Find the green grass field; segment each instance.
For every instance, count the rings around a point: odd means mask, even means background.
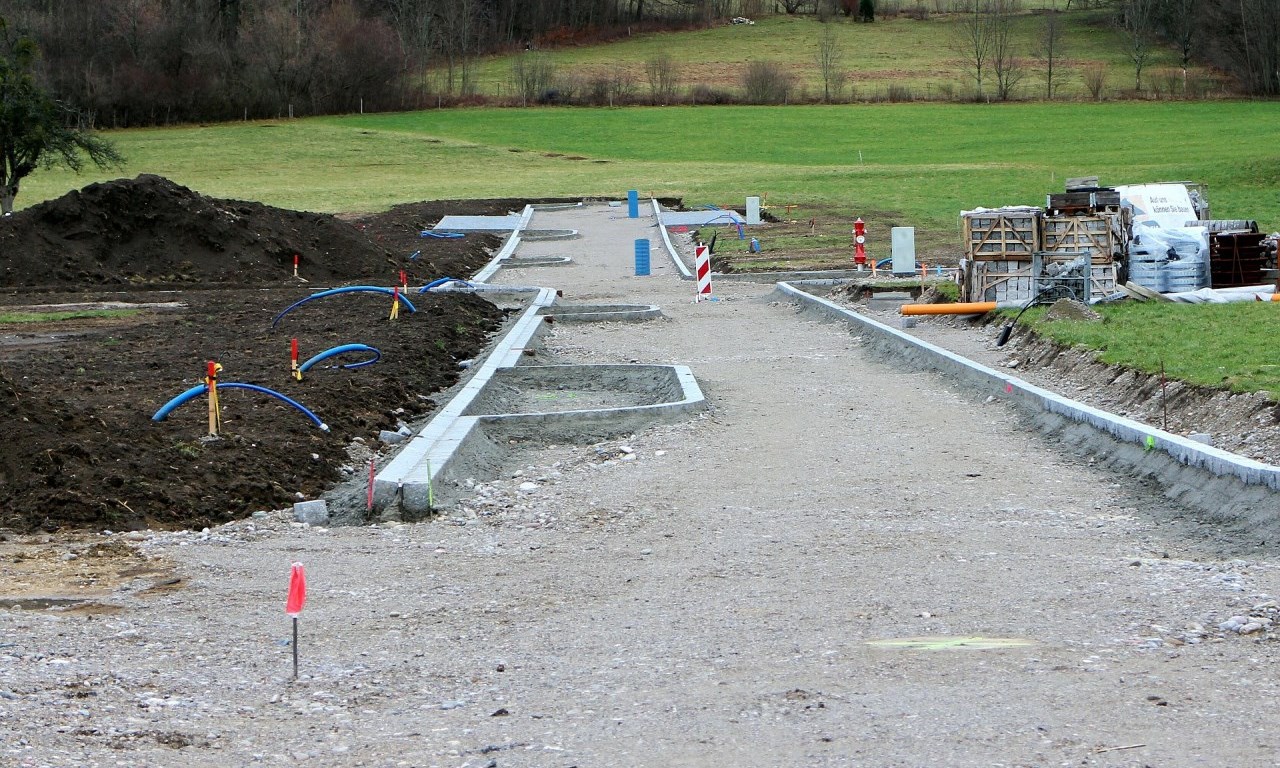
[[[1093,104],[1041,103],[996,105],[898,104],[789,107],[694,107],[599,109],[472,109],[123,131],[109,134],[130,160],[123,173],[40,171],[25,183],[17,204],[27,206],[93,180],[155,172],[210,195],[258,200],[283,207],[322,211],[373,211],[411,200],[482,197],[621,196],[628,190],[684,198],[687,204],[741,204],[747,194],[762,195],[775,210],[793,204],[792,219],[848,222],[860,215],[871,225],[873,255],[885,254],[884,236],[890,226],[916,226],[920,248],[932,258],[959,252],[958,212],[980,206],[1039,204],[1068,177],[1095,174],[1111,184],[1183,179],[1207,182],[1216,218],[1257,218],[1270,232],[1280,226],[1280,104],[1269,102],[1134,102]]]

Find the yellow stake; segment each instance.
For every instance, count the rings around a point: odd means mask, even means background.
[[[220,409],[217,391],[217,375],[224,369],[221,365],[213,361],[208,361],[206,381],[208,389],[209,410],[208,419],[209,437],[215,437],[219,435],[221,423],[220,418]]]

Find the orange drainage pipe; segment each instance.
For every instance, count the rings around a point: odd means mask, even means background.
[[[968,303],[914,304],[903,305],[900,310],[902,315],[941,315],[964,314],[981,314],[1001,308],[998,302],[972,302]]]

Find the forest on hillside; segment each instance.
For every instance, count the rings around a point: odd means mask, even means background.
[[[57,96],[83,111],[94,125],[111,127],[293,115],[395,110],[478,102],[473,81],[475,59],[485,54],[605,40],[641,31],[726,23],[731,16],[810,12],[823,20],[866,13],[978,13],[994,7],[1017,7],[1019,0],[587,0],[110,0],[0,0],[0,16],[9,21],[6,35],[29,34],[41,47],[40,77]],[[1241,94],[1280,95],[1280,3],[1275,0],[1060,0],[1064,10],[1099,6],[1111,14],[1125,44],[1177,46],[1184,59],[1207,63],[1232,76]]]

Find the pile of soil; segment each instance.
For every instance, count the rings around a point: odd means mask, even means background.
[[[299,258],[299,274],[316,285],[367,279],[389,284],[405,268],[413,281],[435,279],[444,265],[431,259],[440,240],[423,247],[418,230],[401,229],[395,243],[385,240],[386,234],[406,218],[400,213],[382,223],[374,216],[375,231],[330,215],[285,210],[253,202],[209,198],[157,175],[142,175],[135,178],[98,183],[0,219],[0,252],[5,256],[0,272],[0,286],[65,290],[79,286],[166,287],[197,285],[252,285],[291,278],[295,254]],[[491,235],[469,235],[456,244],[442,247],[450,255],[460,247],[482,265],[499,240]],[[417,220],[428,226],[450,209],[442,203],[416,206]],[[429,259],[408,259],[413,250],[423,250]]]
[[[444,276],[468,277],[486,263],[502,239],[485,233],[452,240],[419,237],[443,215],[501,213],[522,208],[526,200],[436,201],[401,206],[382,214],[346,218],[282,210],[265,205],[208,198],[157,176],[92,185],[0,220],[0,309],[61,302],[156,302],[152,288],[169,287],[163,302],[181,302],[182,309],[151,307],[125,316],[0,325],[0,468],[0,527],[22,531],[70,529],[199,528],[290,504],[301,494],[312,499],[340,480],[363,475],[348,456],[355,441],[373,446],[380,430],[426,418],[437,408],[430,396],[457,382],[460,360],[476,357],[503,319],[503,312],[483,299],[464,295],[409,294],[418,311],[389,322],[390,296],[353,292],[306,303],[270,327],[275,314],[321,287],[360,281],[388,285],[402,268],[413,286]],[[165,402],[202,381],[208,359],[224,365],[220,381],[256,384],[294,398],[330,426],[323,432],[296,409],[265,394],[233,389],[222,390],[222,439],[207,441],[207,399],[199,396],[159,423],[151,418]],[[290,376],[289,353],[291,338],[298,338],[301,361],[330,347],[357,342],[380,349],[381,361],[359,369],[314,369],[299,382]],[[292,254],[299,253],[305,284],[292,278]],[[330,362],[359,362],[358,354]]]

